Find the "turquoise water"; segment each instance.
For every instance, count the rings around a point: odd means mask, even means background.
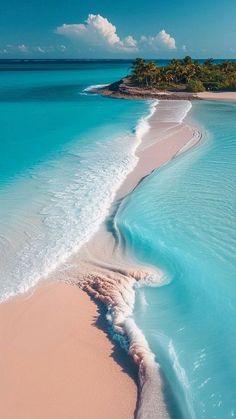
[[[204,144],[179,157],[144,180],[141,184],[123,203],[117,215],[116,221],[128,248],[140,262],[163,269],[166,276],[166,285],[159,287],[138,287],[135,311],[135,320],[147,339],[150,346],[160,364],[166,385],[166,396],[172,418],[221,419],[234,417],[236,413],[236,362],[235,357],[236,337],[235,333],[236,315],[236,275],[235,256],[236,234],[236,204],[235,195],[236,173],[236,104],[198,102],[193,104],[192,115],[203,128],[204,134]]]
[[[116,101],[111,108],[110,104],[107,100],[97,96],[86,96],[82,91],[87,87],[93,84],[105,84],[126,74],[129,68],[129,64],[107,64],[96,64],[78,65],[71,70],[71,65],[64,66],[62,70],[60,65],[55,64],[53,69],[48,70],[48,64],[44,65],[39,72],[37,64],[31,65],[24,64],[23,70],[1,71],[0,76],[0,111],[1,133],[0,175],[0,183],[5,182],[32,166],[39,163],[62,149],[65,144],[76,139],[87,141],[82,137],[96,129],[109,125],[109,113],[117,115],[123,112],[120,118],[133,118],[128,114],[133,105]],[[0,64],[0,70],[5,67]]]
[[[40,277],[46,275],[63,262],[87,240],[103,220],[114,197],[115,191],[136,163],[135,151],[139,140],[136,128],[141,117],[150,110],[148,103],[109,100],[85,91],[88,86],[108,83],[127,74],[129,67],[128,63],[111,63],[61,64],[34,63],[12,64],[7,72],[4,65],[0,64],[0,94],[0,228],[0,295],[2,299],[26,290],[36,283]]]
[[[123,201],[116,216],[116,223],[126,243],[126,248],[137,261],[165,272],[166,284],[160,287],[139,287],[136,291],[135,321],[144,334],[160,366],[165,385],[166,402],[172,419],[224,419],[236,416],[236,385],[235,336],[236,312],[235,259],[234,252],[236,239],[235,222],[236,104],[198,102],[193,104],[191,115],[204,130],[204,143],[156,171],[142,182],[136,190]],[[130,64],[125,62],[81,63],[22,63],[0,64],[0,225],[0,296],[2,300],[28,289],[63,263],[87,241],[105,218],[119,186],[137,162],[135,151],[141,139],[142,129],[142,118],[150,113],[150,102],[114,100],[90,94],[86,89],[90,85],[105,84],[120,78],[128,72]]]

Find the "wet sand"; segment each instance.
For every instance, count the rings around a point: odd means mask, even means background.
[[[153,417],[153,412],[158,411],[158,419],[168,418],[169,416],[164,398],[164,385],[159,370],[159,366],[155,361],[154,357],[145,338],[137,327],[132,316],[135,300],[135,283],[141,280],[159,285],[166,281],[162,273],[148,266],[142,266],[130,256],[116,226],[116,214],[120,204],[152,171],[167,163],[178,155],[199,143],[201,139],[201,133],[198,128],[183,122],[165,122],[161,122],[160,114],[156,111],[149,120],[150,129],[144,136],[141,143],[136,152],[139,159],[135,169],[128,175],[117,194],[106,222],[101,225],[98,231],[80,251],[77,257],[71,262],[80,268],[71,273],[71,280],[75,282],[96,299],[104,303],[108,310],[108,319],[115,332],[127,338],[129,342],[129,352],[139,369],[139,396],[137,414],[136,419],[144,419]],[[167,104],[163,102],[163,109]]]
[[[115,213],[120,202],[148,175],[155,169],[168,162],[178,154],[199,142],[201,135],[197,129],[185,123],[168,122],[162,123],[156,113],[149,119],[150,129],[144,136],[136,153],[139,158],[137,166],[128,176],[118,192],[108,218],[87,244],[67,264],[74,267],[66,272],[58,270],[50,279],[65,279],[79,285],[78,287],[60,282],[41,283],[32,294],[12,299],[8,302],[0,305],[0,364],[2,372],[0,382],[0,416],[6,419],[47,419],[74,419],[79,417],[93,419],[126,419],[134,417],[137,399],[137,389],[134,363],[138,365],[140,395],[137,418],[143,418],[142,414],[157,405],[160,419],[168,417],[162,394],[162,383],[157,371],[157,366],[144,337],[140,337],[132,318],[132,314],[135,298],[134,284],[138,280],[152,277],[155,282],[162,282],[161,274],[147,267],[141,267],[131,261],[124,253],[113,223]],[[129,352],[135,362],[117,345],[113,345],[104,331],[107,326],[98,314],[97,307],[79,287],[106,306],[108,310],[107,318],[114,330],[130,341]]]

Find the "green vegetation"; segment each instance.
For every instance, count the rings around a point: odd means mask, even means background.
[[[201,92],[205,91],[205,88],[201,80],[191,79],[193,80],[190,80],[186,86],[186,90],[190,92]]]
[[[132,71],[130,79],[133,84],[140,87],[151,88],[156,88],[162,90],[185,90],[193,92],[200,92],[206,90],[223,90],[236,91],[236,62],[231,61],[227,61],[217,64],[214,63],[213,59],[208,59],[202,64],[188,56],[187,56],[182,60],[173,59],[167,67],[159,67],[153,62],[146,62],[142,58],[137,58],[132,65]]]

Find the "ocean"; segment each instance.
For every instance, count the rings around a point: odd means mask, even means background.
[[[145,178],[136,189],[123,200],[115,217],[115,222],[130,257],[139,263],[163,271],[166,279],[162,286],[137,285],[134,320],[146,339],[160,368],[163,379],[166,405],[171,419],[222,419],[236,416],[236,364],[234,355],[236,339],[235,334],[236,312],[235,261],[236,223],[235,219],[236,103],[194,102],[187,119],[201,127],[203,137],[200,145],[183,154]],[[150,112],[152,104],[148,101],[131,101],[110,99],[89,93],[88,87],[102,85],[121,78],[129,72],[131,61],[42,62],[16,62],[0,63],[0,259],[0,300],[5,300],[12,296],[25,292],[60,266],[86,242],[90,239],[105,219],[118,188],[137,163],[135,152],[142,138],[143,123]]]
[[[139,121],[149,110],[147,103],[109,100],[98,95],[89,94],[85,89],[92,85],[108,83],[126,74],[130,65],[117,63],[84,63],[77,66],[54,64],[54,71],[51,64],[28,64],[19,64],[15,68],[0,73],[0,114],[1,136],[0,171],[0,270],[1,274],[0,293],[2,300],[28,289],[40,279],[48,274],[84,243],[98,227],[104,218],[120,184],[136,163],[135,150],[139,142],[135,131]]]

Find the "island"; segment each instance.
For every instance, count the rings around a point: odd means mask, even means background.
[[[228,60],[216,63],[210,58],[201,63],[197,60],[193,60],[190,56],[186,56],[183,60],[173,58],[167,66],[159,66],[153,61],[146,61],[141,58],[136,58],[133,63],[131,69],[131,73],[122,79],[104,87],[93,88],[92,92],[98,92],[106,96],[122,98],[140,98],[175,99],[189,100],[200,99],[225,99],[236,100],[236,62]]]

